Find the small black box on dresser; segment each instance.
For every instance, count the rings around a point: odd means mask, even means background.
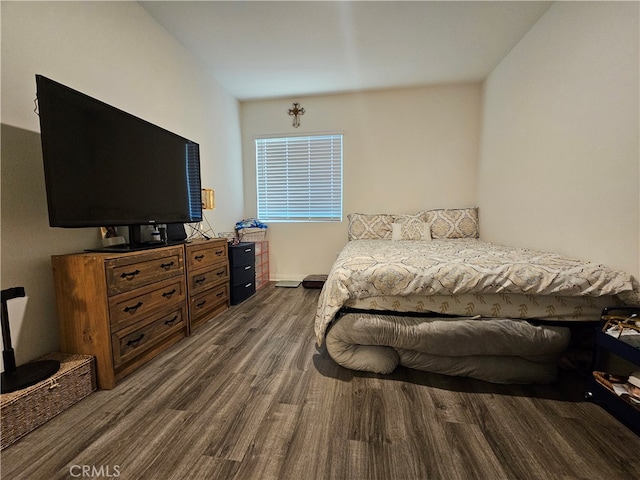
[[[235,245],[229,245],[230,279],[231,288],[230,289],[230,304],[236,305],[242,302],[254,294],[256,290],[255,281],[255,244],[252,242],[241,242]]]

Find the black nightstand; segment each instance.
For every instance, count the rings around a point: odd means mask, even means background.
[[[625,317],[634,314],[640,315],[640,307],[625,306],[621,307],[608,307],[603,310],[600,328],[596,333],[593,372],[586,397],[602,406],[617,417],[631,429],[640,435],[640,406],[633,403],[627,398],[616,395],[611,388],[610,377],[608,373],[602,371],[604,356],[608,352],[636,366],[635,370],[640,370],[640,349],[625,342],[603,331],[604,326],[609,316],[613,315]],[[621,372],[626,375],[632,372]]]
[[[236,305],[242,302],[254,294],[256,290],[255,279],[255,244],[251,242],[241,242],[235,245],[229,245],[230,279],[230,301],[231,305]]]

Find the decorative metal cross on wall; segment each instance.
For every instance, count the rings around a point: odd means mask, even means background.
[[[290,116],[293,116],[293,121],[292,126],[296,128],[300,126],[300,119],[299,117],[305,113],[305,112],[304,108],[300,107],[298,103],[293,103],[293,108],[289,109],[288,112]]]

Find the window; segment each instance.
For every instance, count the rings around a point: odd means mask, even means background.
[[[257,218],[266,221],[285,222],[342,221],[342,134],[327,134],[322,135],[256,139],[257,187]]]

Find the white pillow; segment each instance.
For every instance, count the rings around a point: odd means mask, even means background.
[[[427,223],[416,221],[410,221],[403,223],[392,223],[392,240],[396,241],[399,240],[410,240],[431,241],[431,226]]]

